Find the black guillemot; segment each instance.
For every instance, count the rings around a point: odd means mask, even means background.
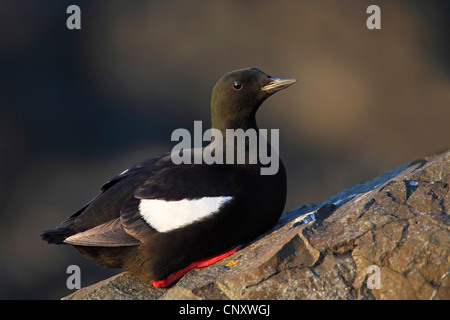
[[[45,231],[41,234],[42,239],[50,243],[73,245],[84,255],[107,267],[124,269],[157,287],[166,287],[193,268],[207,266],[235,252],[241,244],[245,244],[268,230],[277,222],[284,208],[287,188],[285,168],[280,159],[276,174],[261,175],[262,162],[240,164],[220,163],[188,163],[174,164],[170,152],[138,163],[105,183],[97,196],[86,205],[53,229]],[[235,70],[223,76],[214,86],[211,101],[211,127],[221,131],[225,138],[227,129],[258,130],[255,115],[259,107],[270,95],[295,83],[295,79],[271,77],[257,68]],[[244,158],[249,159],[249,148],[247,142]],[[226,138],[220,146],[227,146]],[[211,145],[218,142],[212,139]]]

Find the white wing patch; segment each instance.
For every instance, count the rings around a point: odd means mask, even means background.
[[[223,204],[230,201],[233,197],[229,196],[223,196],[219,197],[205,197],[198,199],[189,200],[185,199],[178,201],[169,201],[153,199],[144,199],[140,201],[139,208],[142,218],[153,228],[160,232],[166,232],[192,223],[215,213],[220,207]]]

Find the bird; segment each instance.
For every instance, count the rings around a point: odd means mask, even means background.
[[[261,161],[240,163],[218,161],[214,163],[196,162],[174,164],[171,151],[138,163],[109,180],[101,186],[99,194],[53,229],[43,231],[39,236],[50,244],[64,244],[73,246],[86,257],[95,260],[99,265],[110,268],[120,268],[156,287],[168,287],[194,268],[208,266],[230,255],[274,226],[284,210],[287,192],[287,177],[285,168],[280,158],[277,173],[262,175],[260,170],[264,165]],[[213,88],[211,98],[211,128],[222,134],[222,142],[216,136],[206,148],[187,150],[194,153],[215,145],[218,149],[212,151],[220,154],[219,145],[225,150],[230,141],[226,139],[226,131],[232,129],[257,130],[256,113],[263,102],[273,94],[296,83],[297,79],[272,77],[257,68],[246,68],[229,72],[220,78]],[[245,144],[245,159],[249,159],[250,150],[248,140]],[[226,158],[226,151],[221,156]]]

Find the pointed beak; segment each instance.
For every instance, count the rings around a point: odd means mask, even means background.
[[[269,77],[270,82],[268,84],[261,88],[261,90],[271,94],[288,87],[295,83],[297,83],[297,80],[292,78],[279,78]]]

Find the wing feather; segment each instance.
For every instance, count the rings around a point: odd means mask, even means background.
[[[119,218],[117,218],[83,232],[81,232],[66,238],[64,242],[72,245],[89,246],[111,247],[132,246],[136,246],[141,244],[141,242],[126,232],[122,226]]]

